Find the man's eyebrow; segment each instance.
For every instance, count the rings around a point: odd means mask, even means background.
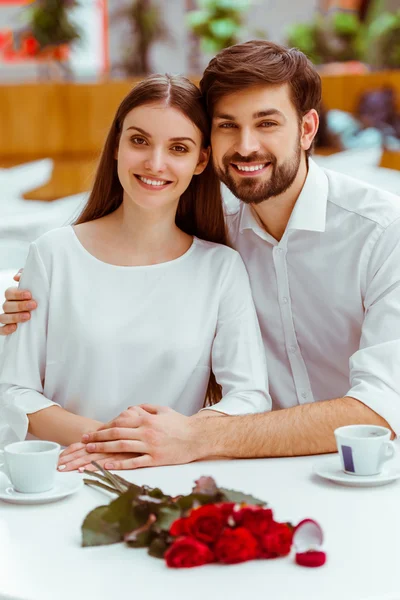
[[[178,136],[180,137],[173,137],[168,140],[171,141],[176,141],[174,142],[181,141],[189,141],[196,145],[195,141],[192,138],[188,137]],[[131,125],[133,126],[128,127],[127,130],[135,130],[141,133],[147,137],[151,138],[152,136],[140,127]]]
[[[282,112],[274,108],[270,108],[272,109],[267,109],[258,111],[252,115],[252,119],[257,119],[261,118],[275,115],[281,117],[286,120],[286,118]],[[225,120],[234,121],[237,119],[232,115],[224,113],[219,113],[214,116],[214,119],[218,119]]]
[[[282,112],[277,109],[273,108],[269,109],[263,110],[257,112],[253,114],[253,119],[256,119],[275,115],[281,117],[286,120],[286,118]]]

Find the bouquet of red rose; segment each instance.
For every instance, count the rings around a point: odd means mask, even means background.
[[[238,563],[259,558],[274,558],[289,554],[292,545],[293,527],[288,523],[279,523],[274,521],[272,510],[258,506],[242,504],[226,503],[216,503],[193,508],[186,516],[175,521],[169,531],[174,540],[166,552],[165,557],[167,565],[171,567],[191,567],[213,562],[228,564]]]
[[[82,526],[83,546],[104,545],[123,541],[134,547],[147,547],[149,555],[165,559],[167,566],[177,568],[186,568],[212,563],[233,564],[255,559],[270,559],[288,555],[291,550],[295,528],[289,523],[281,523],[274,520],[272,510],[266,507],[266,503],[243,493],[218,487],[212,477],[200,477],[189,495],[172,497],[165,494],[159,489],[135,485],[93,463],[102,473],[85,472],[94,478],[84,480],[86,484],[103,488],[119,496],[108,505],[96,508],[87,515]],[[306,562],[298,563],[310,566],[319,566],[325,562],[325,553],[307,550],[301,554],[306,557]],[[304,530],[322,542],[322,531],[314,521],[306,520]]]

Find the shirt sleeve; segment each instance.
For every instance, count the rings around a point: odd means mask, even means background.
[[[365,311],[359,349],[350,359],[350,389],[346,395],[362,402],[386,420],[396,434],[400,435],[400,218],[381,233],[372,253],[368,265],[364,303]]]
[[[32,312],[30,321],[20,325],[15,333],[9,336],[5,342],[1,359],[0,376],[0,445],[2,446],[13,441],[23,440],[26,436],[28,428],[28,415],[56,404],[43,395],[46,360],[46,344],[49,297],[49,284],[46,271],[37,248],[35,244],[31,244],[26,264],[20,282],[20,287],[29,289],[38,304],[38,308]]]
[[[234,259],[222,284],[217,327],[212,349],[212,369],[217,381],[222,387],[222,398],[220,402],[204,410],[214,410],[232,415],[255,413],[271,410],[272,401],[268,391],[268,376],[264,349],[247,273],[243,262],[238,253],[235,253]]]

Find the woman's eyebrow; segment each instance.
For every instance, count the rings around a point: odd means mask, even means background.
[[[171,141],[189,141],[196,145],[196,142],[191,138],[189,137],[179,136],[177,137],[173,137],[168,140]],[[127,130],[131,130],[133,129],[141,133],[147,137],[151,138],[153,136],[141,128],[137,126],[131,125],[133,126],[128,127]]]

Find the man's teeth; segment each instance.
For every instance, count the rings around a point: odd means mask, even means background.
[[[246,171],[251,172],[263,169],[266,165],[266,163],[254,166],[235,165],[238,170],[242,171]]]
[[[139,176],[138,177],[139,179],[145,183],[149,185],[157,186],[161,186],[166,184],[169,182],[162,180],[154,180]]]

